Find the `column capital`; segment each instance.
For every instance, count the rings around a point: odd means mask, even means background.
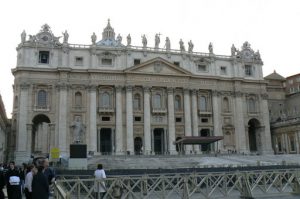
[[[143,86],[144,93],[145,92],[150,92],[151,88],[150,86]]]
[[[123,88],[123,86],[119,85],[115,85],[115,88],[116,92],[121,92]]]
[[[131,85],[126,85],[126,91],[132,92],[133,88],[133,86]]]
[[[263,100],[268,100],[268,94],[267,93],[263,93],[260,95]]]
[[[233,95],[236,97],[241,97],[245,94],[240,91],[235,91]]]
[[[49,123],[50,130],[54,130],[55,126],[55,124],[53,123]]]
[[[32,124],[27,124],[26,123],[27,131],[30,131],[30,134],[32,129]]]
[[[62,82],[64,83],[59,83],[55,85],[56,87],[56,89],[61,90],[67,90],[68,89],[70,85],[67,85],[69,84]]]
[[[183,88],[184,94],[189,94],[190,92],[190,88]]]
[[[169,94],[173,94],[174,92],[174,88],[172,87],[167,87],[167,93]]]
[[[212,95],[213,97],[217,97],[221,95],[220,91],[216,90],[212,90]]]
[[[88,91],[92,92],[90,91],[96,91],[97,87],[97,85],[93,84],[91,84],[87,86]]]
[[[198,89],[192,89],[192,93],[193,95],[197,95],[198,91]]]
[[[29,88],[30,86],[31,85],[25,82],[21,83],[20,86],[21,90],[25,90]]]

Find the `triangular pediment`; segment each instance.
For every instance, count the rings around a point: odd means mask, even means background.
[[[152,59],[137,65],[131,67],[124,70],[125,73],[134,73],[149,74],[168,75],[176,75],[185,76],[190,75],[192,74],[188,71],[180,67],[173,64],[162,58],[158,57],[153,59]]]

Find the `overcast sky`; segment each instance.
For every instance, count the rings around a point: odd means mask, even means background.
[[[103,29],[106,25],[109,17],[116,34],[120,33],[123,37],[123,43],[126,43],[126,37],[129,32],[132,38],[132,45],[141,46],[141,35],[146,34],[148,41],[148,46],[154,46],[154,37],[156,33],[161,33],[161,46],[163,46],[166,35],[171,39],[171,48],[179,49],[179,41],[182,37],[187,49],[187,41],[192,40],[194,44],[194,51],[203,52],[208,52],[209,41],[213,43],[215,54],[230,55],[230,48],[233,43],[239,50],[244,42],[248,41],[254,51],[259,50],[264,63],[263,70],[265,76],[275,71],[285,77],[300,73],[300,0],[294,0],[87,0],[83,1],[51,0],[47,1],[35,0],[1,0],[0,5],[0,37],[1,41],[0,48],[0,90],[6,109],[7,115],[11,118],[13,95],[12,87],[14,78],[10,70],[16,66],[16,48],[20,41],[20,35],[23,30],[33,35],[39,32],[43,24],[48,23],[55,36],[61,36],[63,31],[67,30],[69,34],[69,43],[78,44],[91,44],[90,37],[94,31],[100,40]]]

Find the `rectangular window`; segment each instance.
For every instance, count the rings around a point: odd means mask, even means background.
[[[45,64],[49,64],[49,51],[39,51],[39,63]]]
[[[182,118],[180,117],[176,117],[176,122],[182,122]]]
[[[110,117],[102,117],[102,121],[110,121]]]
[[[180,62],[174,62],[174,65],[179,66],[180,66]]]
[[[253,72],[252,70],[252,66],[250,65],[245,65],[245,75],[248,76],[252,76]]]
[[[112,59],[102,58],[104,59],[101,59],[102,66],[103,65],[112,65]]]
[[[134,65],[139,65],[141,61],[140,59],[134,59]]]
[[[82,66],[83,64],[83,57],[75,57],[75,65],[78,66]]]
[[[221,73],[221,75],[226,75],[227,73],[226,66],[222,66],[220,67]]]
[[[208,123],[208,118],[202,118],[201,121],[203,123]]]
[[[198,65],[198,71],[204,72],[208,70],[207,69],[206,65]]]
[[[141,122],[142,121],[141,117],[134,117],[134,121],[137,122]]]
[[[291,80],[288,80],[289,84],[293,84],[293,79],[289,79]]]

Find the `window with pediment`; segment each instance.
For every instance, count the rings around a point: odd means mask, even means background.
[[[153,106],[155,109],[159,109],[162,108],[161,97],[161,95],[157,93],[156,93],[153,98]]]
[[[138,93],[137,92],[134,96],[133,105],[134,110],[141,110],[141,95]]]
[[[46,108],[47,106],[47,92],[44,90],[39,90],[37,94],[37,106],[40,108]]]
[[[75,93],[75,106],[82,106],[82,96],[81,91],[80,93],[79,91]]]
[[[227,97],[224,97],[223,100],[223,112],[229,112],[230,108],[229,110],[230,107],[229,106],[229,101]]]
[[[200,96],[199,105],[199,106],[200,111],[204,111],[203,112],[207,111],[207,100],[206,96]]]
[[[100,99],[100,106],[104,108],[109,108],[111,104],[110,101],[110,94],[107,92],[105,92],[101,94]]]
[[[174,102],[175,111],[178,111],[182,110],[181,103],[181,97],[178,95],[176,95],[175,98],[175,104]]]
[[[256,111],[256,101],[254,97],[250,97],[250,99],[249,97],[247,101],[248,103],[248,112],[253,113],[257,112]]]

